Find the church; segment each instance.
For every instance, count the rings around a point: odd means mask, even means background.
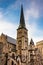
[[[35,43],[37,44],[35,45],[32,39],[31,40],[29,44],[28,41],[28,29],[26,27],[24,16],[23,10],[23,6],[21,4],[21,10],[20,17],[20,21],[17,31],[17,39],[14,39],[2,33],[0,37],[0,65],[43,65],[43,40],[39,42]]]

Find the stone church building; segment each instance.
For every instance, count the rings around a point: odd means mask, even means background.
[[[36,45],[34,43],[32,39],[31,40],[29,44],[28,41],[28,30],[27,30],[24,18],[23,7],[22,5],[21,7],[21,11],[20,18],[20,22],[19,26],[17,30],[17,39],[16,40],[2,33],[0,37],[0,65],[43,65],[43,41],[37,42]]]

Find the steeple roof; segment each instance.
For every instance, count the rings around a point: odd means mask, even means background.
[[[19,28],[26,28],[25,23],[24,16],[23,9],[23,5],[21,5],[21,10],[20,19],[20,23]]]
[[[30,43],[30,44],[34,45],[34,43],[32,39],[32,37]]]

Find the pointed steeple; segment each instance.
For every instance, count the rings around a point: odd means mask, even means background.
[[[23,5],[21,5],[21,10],[20,19],[20,23],[19,28],[26,28],[25,23],[24,16],[23,9]]]
[[[30,44],[34,45],[34,43],[32,39],[32,37],[30,43]]]

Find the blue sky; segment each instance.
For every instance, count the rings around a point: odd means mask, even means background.
[[[20,20],[20,14],[21,8],[21,4],[23,4],[24,14],[26,26],[28,30],[28,35],[29,41],[32,37],[35,43],[38,41],[43,40],[43,0],[0,0],[0,36],[2,32],[3,33],[12,37],[15,38],[17,37],[17,30]]]

